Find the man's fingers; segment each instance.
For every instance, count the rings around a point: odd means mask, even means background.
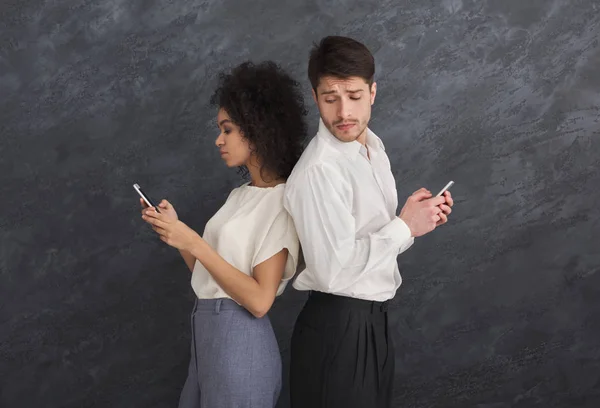
[[[431,197],[431,193],[426,191],[420,191],[416,192],[412,195],[409,197],[414,201],[419,202],[423,200]]]
[[[420,189],[415,191],[412,195],[419,194],[417,193],[424,192],[429,192],[430,194],[430,191],[423,187],[424,188],[420,188]]]
[[[449,215],[452,211],[452,210],[448,205],[442,204],[438,207],[447,215]]]
[[[439,197],[434,197],[428,200],[429,205],[436,206],[440,206],[438,205],[442,204],[446,203],[446,198],[443,196],[437,196]]]
[[[453,206],[453,199],[450,192],[448,191],[447,190],[444,194],[446,198],[446,202],[448,204],[446,205]]]
[[[426,207],[430,214],[435,215],[439,214],[442,211],[440,207],[438,206],[434,206],[430,207]]]
[[[438,219],[437,224],[438,225],[439,225],[443,224],[447,222],[447,215],[442,212],[438,214],[439,221]]]

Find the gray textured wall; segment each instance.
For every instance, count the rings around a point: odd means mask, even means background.
[[[310,43],[327,34],[347,34],[365,42],[376,56],[379,91],[371,126],[385,141],[397,179],[400,202],[421,185],[435,190],[453,178],[456,203],[451,224],[422,239],[399,259],[405,281],[394,301],[398,407],[597,407],[600,402],[600,210],[600,74],[600,6],[596,0],[285,1],[158,1],[124,0],[47,2],[23,0],[0,3],[0,181],[2,208],[0,215],[0,406],[5,407],[174,407],[186,374],[189,348],[189,316],[193,299],[187,270],[175,252],[158,241],[139,218],[137,196],[130,185],[138,181],[152,196],[170,198],[186,222],[200,231],[240,178],[223,166],[213,146],[215,112],[206,106],[218,70],[248,59],[275,59],[303,81],[309,97],[306,67]],[[271,312],[285,361],[293,323],[304,295],[289,289]],[[317,111],[311,106],[311,134],[316,129]],[[286,387],[279,407],[289,406]]]

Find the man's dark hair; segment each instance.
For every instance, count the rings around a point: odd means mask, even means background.
[[[312,87],[316,92],[320,79],[325,76],[331,76],[345,79],[354,76],[363,78],[370,86],[372,85],[375,71],[374,57],[365,45],[351,38],[340,36],[327,36],[322,39],[319,44],[314,44],[310,54],[308,69],[308,74]]]

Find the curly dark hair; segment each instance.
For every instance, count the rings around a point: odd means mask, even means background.
[[[287,179],[302,153],[307,133],[305,118],[307,114],[299,84],[278,65],[272,61],[265,61],[258,64],[246,61],[233,69],[230,73],[222,72],[219,76],[219,84],[210,100],[211,105],[224,109],[235,124],[240,127],[244,137],[255,146],[254,153],[261,159],[261,177],[265,169],[280,178]],[[245,177],[248,171],[244,166],[241,170]]]

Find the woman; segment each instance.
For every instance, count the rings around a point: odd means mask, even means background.
[[[306,131],[304,102],[298,83],[271,61],[257,65],[247,62],[237,67],[229,74],[221,74],[219,87],[211,98],[211,103],[218,106],[217,125],[220,130],[216,143],[222,159],[228,167],[240,167],[251,180],[230,193],[225,203],[207,223],[202,237],[179,220],[175,208],[164,199],[159,205],[160,213],[144,206],[142,218],[159,234],[161,240],[178,249],[192,273],[191,284],[197,297],[192,315],[192,341],[189,371],[179,402],[179,408],[206,407],[275,407],[281,387],[281,360],[277,342],[267,314],[276,297],[282,293],[288,280],[294,275],[298,260],[299,244],[293,222],[282,205],[285,182],[302,152]]]

